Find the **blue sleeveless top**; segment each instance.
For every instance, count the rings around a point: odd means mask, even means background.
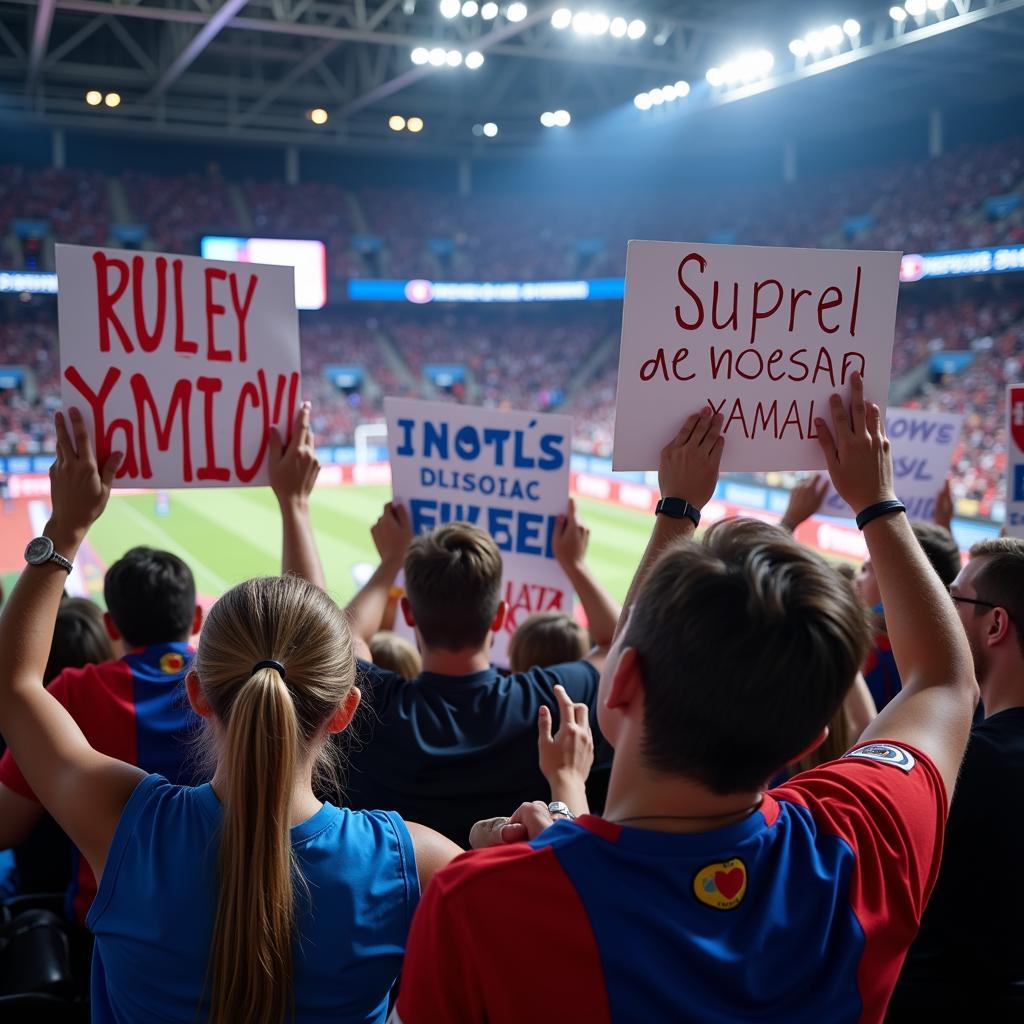
[[[135,788],[122,813],[87,924],[96,936],[92,969],[92,1020],[97,1024],[134,1024],[141,1021],[194,1023],[206,1017],[208,1003],[203,997],[217,892],[218,832],[223,810],[210,785],[194,787],[175,786],[159,775],[149,775]],[[312,899],[297,890],[294,982],[295,1024],[383,1022],[389,993],[400,971],[409,927],[420,893],[412,841],[404,822],[394,812],[356,812],[326,804],[311,819],[291,829],[292,846]]]

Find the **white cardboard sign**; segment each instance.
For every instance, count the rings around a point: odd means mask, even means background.
[[[613,465],[614,470],[652,470],[658,467],[660,453],[688,415],[707,405],[725,416],[723,470],[751,471],[825,468],[813,419],[828,415],[828,395],[846,390],[851,372],[862,372],[866,396],[884,410],[888,393],[901,253],[825,250],[642,241],[629,241],[617,394]]]
[[[573,591],[551,550],[556,517],[565,512],[568,503],[572,420],[567,416],[487,409],[447,403],[385,398],[393,497],[408,508],[414,533],[420,534],[449,521],[468,521],[490,532],[501,551],[504,570],[502,594],[509,608],[505,626],[495,637],[491,656],[497,665],[507,665],[507,645],[513,631],[529,614],[539,611],[572,611]]]
[[[1013,537],[1024,538],[1024,383],[1009,385],[1007,392],[1008,423],[1007,428],[1007,482],[1005,527],[1008,535]]]
[[[205,260],[197,257],[60,245],[56,246],[62,406],[81,409],[101,463],[113,450],[126,453],[114,486],[159,488],[256,485],[268,483],[266,456],[270,428],[277,428],[286,440],[300,399],[300,354],[292,268]]]
[[[886,431],[891,443],[896,496],[906,505],[909,518],[931,521],[934,515],[936,499],[950,471],[954,451],[960,437],[964,415],[960,414],[890,407],[886,414]],[[822,514],[854,518],[855,512],[839,496],[831,486],[821,510]]]

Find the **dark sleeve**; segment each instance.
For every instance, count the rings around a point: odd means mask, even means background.
[[[400,686],[406,685],[406,681],[396,674],[385,670],[370,662],[357,659],[357,667],[355,684],[361,689],[363,702],[368,702],[367,706],[378,713],[391,701]]]
[[[587,704],[593,712],[596,707],[598,687],[600,676],[594,665],[586,661],[577,661],[535,670],[541,675],[550,677],[549,688],[553,695],[553,687],[557,684],[561,684],[574,702]]]

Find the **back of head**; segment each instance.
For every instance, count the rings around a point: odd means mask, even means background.
[[[691,778],[719,794],[755,790],[782,766],[800,757],[837,712],[865,655],[870,635],[865,612],[848,584],[821,559],[779,529],[754,520],[731,520],[712,525],[701,543],[687,542],[664,553],[642,586],[629,619],[623,643],[637,652],[645,685],[644,756],[649,767],[657,772]]]
[[[490,535],[476,526],[466,523],[448,523],[415,538],[410,545],[404,565],[407,597],[420,634],[426,647],[455,651],[480,648],[486,640],[501,600],[502,561],[498,547]]]
[[[88,664],[95,664],[112,659],[114,655],[113,646],[103,624],[102,610],[90,600],[79,598],[68,598],[63,601],[58,609],[52,642],[43,680],[47,684],[66,668],[78,668]]]
[[[913,520],[911,526],[917,540],[929,561],[944,584],[948,587],[958,575],[962,564],[959,547],[951,534],[948,530],[933,523]]]
[[[1021,656],[1024,657],[1024,539],[1002,537],[977,543],[970,550],[971,559],[984,559],[981,568],[971,581],[979,597],[1000,607],[1005,608],[1016,631]],[[986,609],[976,605],[976,613],[980,613]]]
[[[403,637],[391,631],[381,631],[374,635],[369,644],[373,663],[384,669],[395,673],[407,680],[412,680],[421,673],[422,663],[419,653],[413,645]]]
[[[194,664],[203,693],[222,728],[218,763],[223,769],[223,818],[220,837],[218,902],[209,959],[210,1021],[219,1024],[243,1020],[257,1024],[277,1024],[286,1018],[292,999],[293,864],[289,832],[290,802],[297,767],[306,756],[324,754],[324,727],[353,687],[355,664],[351,637],[344,614],[322,590],[296,576],[252,579],[231,589],[213,606],[202,632]],[[253,668],[268,658],[284,666],[284,677],[272,667]]]
[[[523,672],[534,666],[545,667],[582,659],[588,652],[588,639],[586,631],[572,616],[557,612],[538,612],[531,615],[518,626],[509,643],[508,651],[510,667],[513,672]]]
[[[104,596],[108,611],[126,642],[133,647],[145,647],[153,644],[184,641],[189,638],[195,612],[195,582],[190,569],[180,558],[168,552],[145,547],[137,547],[130,550],[109,568],[104,579]]]

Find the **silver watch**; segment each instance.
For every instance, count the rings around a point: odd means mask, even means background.
[[[561,816],[566,820],[573,821],[576,817],[566,803],[562,801],[553,801],[548,804],[548,810],[552,817]]]
[[[29,565],[44,565],[49,562],[54,562],[70,574],[73,569],[73,563],[55,550],[52,540],[44,535],[31,540],[25,549],[25,559]]]

